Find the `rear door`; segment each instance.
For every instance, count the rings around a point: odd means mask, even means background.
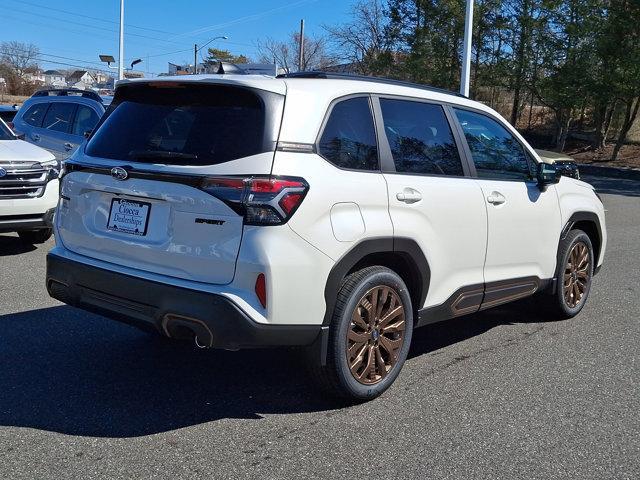
[[[427,257],[431,271],[430,284],[425,304],[418,308],[440,305],[451,300],[454,314],[470,313],[479,307],[483,290],[483,267],[485,258],[487,229],[486,209],[481,190],[475,181],[468,176],[468,168],[458,150],[458,143],[450,126],[447,113],[442,105],[413,99],[379,97],[377,101],[378,123],[383,126],[380,141],[384,176],[388,184],[389,208],[394,230],[394,237],[404,237],[416,240]],[[470,287],[464,304],[455,304],[454,294],[463,287]]]
[[[37,133],[40,137],[38,145],[50,151],[59,159],[63,159],[67,158],[73,148],[71,132],[71,125],[76,111],[77,105],[73,103],[56,101],[51,103],[46,113],[41,127]]]
[[[496,119],[477,111],[455,108],[455,115],[464,134],[477,174],[477,183],[482,191],[488,214],[488,237],[487,254],[484,274],[487,284],[508,280],[521,279],[523,287],[520,291],[526,293],[526,288],[536,289],[536,279],[551,279],[554,274],[559,237],[562,226],[559,206],[555,186],[551,186],[544,191],[539,190],[535,177],[535,164],[520,141],[503,125]],[[490,300],[488,291],[485,302]]]
[[[239,200],[244,191],[237,187],[237,176],[268,175],[271,171],[284,96],[276,93],[247,88],[195,83],[155,82],[151,85],[139,83],[118,88],[113,109],[102,121],[82,152],[67,164],[69,172],[62,182],[62,202],[57,217],[59,238],[66,248],[79,254],[147,272],[207,283],[224,284],[232,281],[243,231],[244,217],[229,200]],[[225,191],[224,201],[220,197],[219,191]]]

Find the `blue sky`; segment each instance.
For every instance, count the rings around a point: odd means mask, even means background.
[[[291,32],[298,29],[300,19],[305,18],[305,29],[309,34],[322,33],[322,25],[339,23],[347,19],[352,0],[181,0],[125,0],[125,58],[128,64],[133,58],[142,58],[144,62],[139,69],[155,73],[167,72],[167,62],[193,62],[193,43],[203,43],[216,36],[226,35],[230,39],[216,41],[211,45],[254,58],[258,55],[255,45],[258,40],[268,37],[283,39]],[[98,53],[111,54],[117,58],[118,44],[119,0],[0,0],[0,41],[18,41],[38,45],[42,54],[40,64],[46,68],[70,68],[81,66],[100,68]]]

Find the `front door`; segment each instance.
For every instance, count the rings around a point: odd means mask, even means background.
[[[523,279],[523,284],[533,290],[537,287],[535,279],[549,279],[554,276],[558,244],[561,228],[561,218],[555,185],[541,191],[535,180],[535,163],[527,153],[522,143],[501,123],[483,113],[456,108],[455,115],[464,134],[477,174],[477,183],[481,188],[488,215],[488,240],[484,276],[489,293],[493,285],[506,285],[504,281]],[[514,292],[526,293],[526,289],[518,288],[516,281],[511,287],[507,286],[504,294],[508,296],[508,287]],[[485,296],[485,302],[492,300],[488,292]]]

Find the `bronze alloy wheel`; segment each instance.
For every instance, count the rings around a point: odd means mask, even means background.
[[[582,301],[589,281],[590,268],[589,259],[589,250],[586,244],[582,242],[577,242],[570,251],[565,269],[563,281],[563,287],[564,299],[568,307],[575,308]]]
[[[395,364],[404,342],[405,332],[405,314],[403,305],[399,296],[391,287],[381,285],[368,290],[359,301],[352,314],[351,320],[347,334],[347,360],[351,373],[358,382],[367,385],[373,385],[383,380]]]

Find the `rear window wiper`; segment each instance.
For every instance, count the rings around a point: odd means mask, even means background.
[[[132,158],[139,159],[149,159],[158,158],[165,159],[188,160],[194,160],[198,159],[198,155],[189,153],[167,151],[161,150],[133,150],[129,152],[128,156]]]

